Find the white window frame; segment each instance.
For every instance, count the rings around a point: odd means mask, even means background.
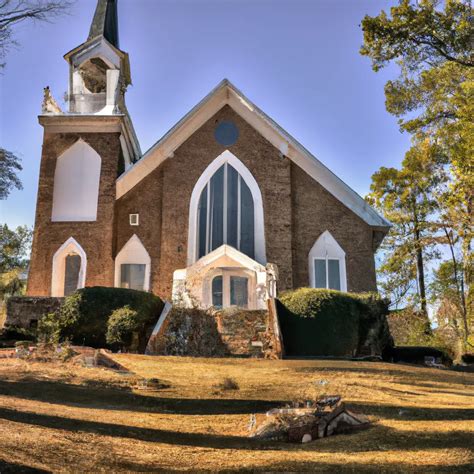
[[[346,259],[345,260],[346,254],[342,248],[327,229],[315,242],[309,253],[308,258],[309,281],[310,287],[315,288],[316,286],[315,263],[316,260],[325,260],[326,268],[326,288],[328,289],[329,282],[328,273],[328,260],[339,260],[340,291],[347,292]]]
[[[150,291],[150,279],[151,259],[146,249],[136,234],[134,234],[122,248],[115,258],[115,274],[114,283],[117,288],[121,287],[121,264],[145,264],[145,278],[143,291]]]
[[[188,251],[188,267],[198,260],[199,231],[198,224],[198,209],[200,197],[203,190],[207,186],[215,172],[223,165],[227,163],[237,171],[241,178],[245,181],[251,192],[254,203],[254,260],[263,265],[266,265],[263,202],[261,192],[257,182],[246,166],[234,155],[227,149],[221,154],[205,169],[195,185],[191,196],[189,212]],[[224,225],[224,242],[225,244],[227,229]],[[227,211],[226,206],[224,201],[224,219]],[[206,249],[209,249],[209,243],[206,241]],[[240,235],[240,226],[238,229],[238,235]],[[227,184],[224,180],[224,185],[226,188]],[[228,198],[224,192],[225,200]],[[227,166],[224,171],[226,176]],[[206,234],[209,236],[208,227]],[[208,191],[208,199],[211,197]]]
[[[227,242],[227,233],[228,229],[227,222],[228,181],[228,170],[229,162],[224,162],[223,185],[223,243],[229,245]],[[211,211],[210,206],[211,184],[211,178],[202,189],[201,195],[205,188],[207,191],[206,226],[206,245],[205,243],[206,251],[205,249],[206,255],[212,251],[210,239],[211,239]],[[237,173],[238,177],[237,184],[237,250],[241,251],[241,202],[241,183],[243,179],[239,172]],[[200,224],[198,215],[197,224],[197,233],[196,237],[197,241],[197,252],[199,252],[199,231]]]
[[[137,213],[132,213],[130,214],[129,215],[129,222],[130,226],[139,226],[139,214]]]
[[[230,281],[231,277],[243,277],[247,279],[247,295],[248,297],[246,310],[256,308],[256,277],[254,272],[245,269],[235,268],[224,268],[226,267],[216,269],[208,274],[206,280],[206,284],[203,285],[203,301],[205,307],[211,307],[213,304],[212,282],[217,275],[222,277],[222,308],[236,307],[230,304],[231,297],[230,294]]]
[[[71,236],[55,253],[53,257],[52,268],[51,296],[56,297],[63,297],[64,295],[65,265],[66,257],[72,253],[77,254],[81,257],[81,265],[79,273],[77,290],[85,287],[87,264],[87,256],[84,250],[78,242]]]

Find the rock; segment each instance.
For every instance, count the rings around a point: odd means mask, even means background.
[[[303,444],[312,441],[312,438],[311,434],[305,433],[307,434],[304,434],[301,441]]]

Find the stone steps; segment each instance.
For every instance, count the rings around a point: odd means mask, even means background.
[[[256,357],[262,357],[265,343],[265,335],[267,328],[267,323],[268,315],[266,311],[253,311],[238,309],[233,309],[216,312],[216,317],[218,324],[218,329],[224,343],[228,348],[230,353],[233,355]]]

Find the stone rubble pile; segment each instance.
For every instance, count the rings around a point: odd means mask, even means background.
[[[251,437],[262,440],[274,440],[298,443],[305,443],[320,438],[337,434],[345,433],[369,427],[370,422],[367,416],[359,414],[347,409],[340,396],[326,396],[313,401],[309,401],[304,404],[299,404],[273,409],[267,412],[265,417],[259,424],[255,415],[251,420],[249,427]]]

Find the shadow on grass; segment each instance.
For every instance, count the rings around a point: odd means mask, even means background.
[[[402,379],[408,380],[415,385],[420,381],[432,381],[435,376],[444,379],[441,383],[468,385],[474,386],[473,381],[466,380],[466,374],[453,371],[431,368],[424,366],[412,364],[402,364],[388,363],[381,367],[369,366],[370,362],[364,362],[365,366],[360,366],[348,367],[341,364],[333,365],[326,367],[298,367],[294,368],[294,372],[307,373],[314,373],[320,375],[325,373],[338,372],[347,372],[356,374],[377,375],[396,377]],[[421,369],[413,373],[412,369]]]
[[[173,445],[203,447],[211,447],[219,449],[240,449],[263,446],[263,444],[245,437],[233,436],[223,436],[211,434],[180,432],[160,429],[140,427],[78,419],[52,415],[41,414],[30,412],[24,412],[0,407],[0,419],[47,428],[73,432],[82,432],[105,436],[125,438],[148,442],[164,443]]]
[[[344,464],[336,463],[331,463],[315,460],[315,461],[283,463],[268,464],[263,467],[257,467],[247,471],[239,469],[231,470],[226,470],[226,472],[263,472],[267,473],[272,472],[316,472],[345,474],[346,473],[382,473],[391,472],[402,473],[411,472],[419,474],[450,473],[468,473],[473,472],[474,464],[451,465],[443,466],[435,465],[415,466],[409,467],[405,465],[388,463],[379,463],[373,462],[368,464],[353,462],[348,462]]]
[[[339,442],[331,443],[332,438],[314,442],[311,446],[290,444],[279,442],[264,442],[242,436],[229,436],[205,433],[180,432],[161,429],[141,427],[79,419],[0,408],[0,419],[52,429],[77,433],[89,433],[97,435],[116,437],[148,442],[162,443],[179,446],[203,447],[217,449],[259,449],[272,450],[272,449],[293,451],[297,449],[310,449],[323,453],[346,453],[369,452],[390,450],[394,451],[461,448],[470,449],[472,442],[472,432],[466,431],[437,432],[417,431],[399,431],[388,427],[375,425],[371,430],[371,436],[345,435],[338,436],[339,440],[343,436],[347,437],[348,441],[344,443]],[[353,436],[353,442],[349,439]]]
[[[474,409],[464,408],[442,408],[420,407],[410,407],[391,405],[380,403],[373,404],[361,402],[348,402],[347,406],[357,412],[382,418],[398,420],[411,420],[409,421],[422,420],[427,421],[474,420]]]
[[[3,474],[17,473],[22,474],[37,474],[50,473],[51,471],[36,468],[16,463],[9,462],[0,460],[0,473]]]
[[[0,381],[0,395],[76,407],[83,407],[89,409],[128,410],[132,411],[158,413],[169,413],[187,415],[251,414],[266,411],[277,406],[281,406],[284,402],[278,401],[273,401],[246,399],[228,399],[214,398],[204,399],[168,398],[157,396],[148,396],[115,389],[95,388],[57,382],[30,379],[26,382]]]

